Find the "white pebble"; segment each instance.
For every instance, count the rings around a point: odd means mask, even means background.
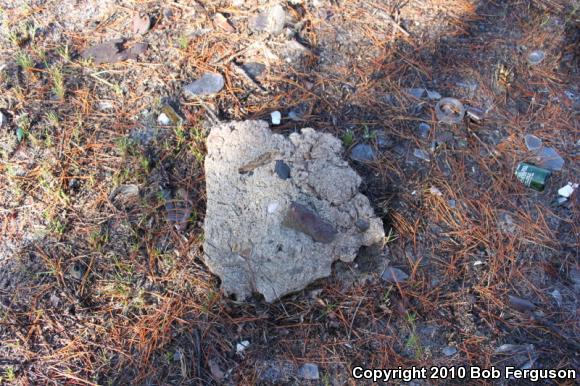
[[[281,124],[281,120],[282,116],[280,112],[279,111],[275,111],[271,113],[271,120],[273,125],[277,125]]]
[[[157,121],[160,125],[161,125],[165,126],[170,124],[171,122],[170,118],[164,113],[162,113],[158,116]]]
[[[279,206],[280,205],[276,202],[269,203],[267,209],[268,213],[272,213],[276,212]]]
[[[249,341],[245,340],[238,343],[237,342],[236,348],[236,352],[239,354],[243,353],[245,350],[245,349],[249,347],[250,343]]]

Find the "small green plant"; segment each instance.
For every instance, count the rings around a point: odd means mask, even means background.
[[[354,141],[354,133],[350,130],[348,130],[343,134],[342,139],[343,143],[345,147],[348,147],[352,145]]]
[[[25,45],[34,41],[36,35],[37,29],[33,23],[28,22],[26,23],[22,23],[17,27],[8,33],[8,38],[11,43],[16,46],[21,47]]]
[[[49,69],[49,75],[51,79],[53,85],[52,90],[59,99],[63,99],[65,94],[64,75],[63,77],[62,67],[58,66],[54,66]]]
[[[384,237],[383,244],[385,246],[399,238],[397,234],[396,235],[393,228],[390,228],[388,234]]]
[[[183,124],[178,124],[174,129],[174,133],[176,137],[178,147],[180,147],[185,143],[187,139],[186,136],[186,132],[182,125]]]
[[[416,314],[412,312],[408,312],[405,318],[409,326],[410,333],[405,345],[407,348],[413,350],[416,359],[421,359],[424,355],[424,350],[421,344],[420,338],[416,332]]]
[[[16,55],[16,61],[17,65],[23,69],[24,71],[28,71],[32,68],[34,67],[34,63],[32,57],[27,53],[23,51],[19,51]]]
[[[65,61],[70,63],[71,57],[68,44],[64,45],[66,46],[60,47],[57,50],[58,55]]]
[[[50,126],[57,127],[59,126],[60,120],[56,112],[54,111],[49,111],[45,116]]]
[[[367,140],[375,140],[377,136],[377,132],[375,131],[370,131],[367,125],[364,125],[364,132],[363,137]]]
[[[183,35],[181,35],[178,39],[178,45],[181,50],[185,50],[188,48],[189,44],[189,39],[187,36]]]
[[[4,373],[4,377],[0,377],[0,382],[4,380],[2,378],[6,377],[5,378],[8,383],[9,382],[14,382],[16,379],[16,377],[14,369],[12,366],[8,366],[5,370]]]

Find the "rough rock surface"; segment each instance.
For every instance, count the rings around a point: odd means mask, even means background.
[[[253,293],[261,293],[269,303],[291,292],[302,289],[313,281],[330,275],[332,263],[337,260],[349,262],[355,258],[360,247],[372,245],[382,241],[384,234],[382,221],[375,216],[367,198],[358,191],[361,179],[340,156],[342,149],[341,142],[331,134],[320,133],[308,128],[287,137],[272,132],[264,120],[226,123],[212,128],[207,141],[208,154],[205,161],[207,196],[207,209],[204,226],[205,232],[205,261],[210,270],[222,279],[222,286],[227,294],[235,294],[240,300]],[[290,169],[289,178],[280,178],[280,160]],[[356,226],[363,221],[368,227]]]

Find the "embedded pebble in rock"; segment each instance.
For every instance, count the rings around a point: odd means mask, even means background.
[[[373,149],[370,145],[366,144],[358,144],[351,149],[350,159],[360,162],[367,162],[375,160],[375,154]]]
[[[286,21],[286,12],[282,6],[278,4],[270,8],[251,18],[249,22],[249,27],[252,31],[257,32],[266,32],[275,35],[281,33],[285,25]]]
[[[364,232],[365,231],[370,227],[370,223],[367,220],[363,219],[358,219],[357,221],[356,219],[355,225],[359,230]]]
[[[313,240],[323,243],[329,243],[333,241],[337,233],[333,226],[324,220],[314,212],[305,206],[295,202],[291,204],[286,216],[281,224],[287,227],[311,236]]]
[[[382,272],[381,278],[388,283],[399,283],[403,282],[407,280],[409,276],[404,272],[401,270],[397,268],[391,267],[387,267],[383,273]]]
[[[206,96],[216,94],[222,90],[225,84],[224,78],[221,74],[217,73],[204,73],[201,78],[183,87],[183,92],[188,96]]]
[[[275,170],[277,174],[280,178],[284,180],[290,178],[290,174],[291,170],[289,166],[283,161],[281,160],[277,160],[275,164]]]
[[[319,378],[319,370],[317,364],[308,363],[301,366],[298,370],[298,376],[303,379],[308,380],[318,380]]]
[[[368,199],[358,191],[362,180],[341,156],[342,142],[332,135],[305,128],[286,137],[272,132],[265,121],[226,122],[212,128],[207,140],[207,155],[205,161],[207,208],[204,225],[204,260],[210,271],[219,276],[225,293],[243,299],[254,293],[262,294],[267,302],[271,302],[289,293],[301,290],[314,281],[331,275],[333,261],[353,262],[361,246],[369,246],[382,242],[384,235],[383,223],[374,213]],[[292,171],[289,179],[281,179],[276,169],[276,161],[283,161]],[[361,231],[355,224],[358,219],[365,219],[369,224],[367,231]]]
[[[276,202],[275,202],[268,204],[268,205],[267,209],[268,213],[272,213],[276,212],[279,206],[280,205]]]
[[[6,119],[5,115],[1,112],[0,113],[0,127],[2,127],[6,121]]]

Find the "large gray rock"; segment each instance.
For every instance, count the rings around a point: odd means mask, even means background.
[[[340,156],[342,151],[341,142],[330,134],[320,133],[308,128],[287,137],[272,133],[265,121],[246,121],[221,124],[212,129],[207,140],[208,153],[205,162],[207,197],[207,209],[204,226],[205,232],[204,250],[206,263],[210,270],[221,278],[224,291],[241,299],[253,293],[261,293],[269,303],[291,292],[302,289],[313,281],[330,275],[332,263],[337,260],[349,262],[355,258],[359,248],[381,242],[384,237],[383,222],[375,216],[367,198],[357,191],[362,180]],[[281,160],[290,170],[280,174]],[[357,227],[358,220],[368,223],[368,227]]]

